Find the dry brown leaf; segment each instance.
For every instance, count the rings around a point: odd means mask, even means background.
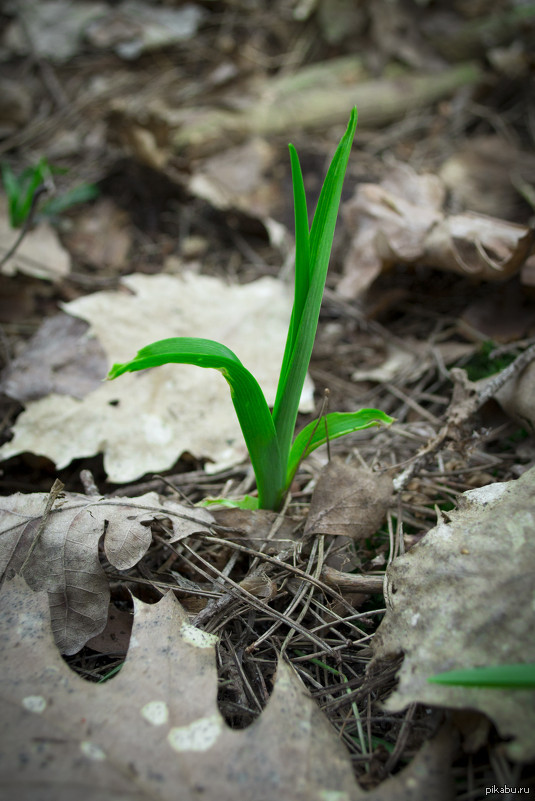
[[[525,227],[482,215],[468,212],[448,217],[443,210],[446,193],[445,186],[437,176],[416,174],[409,165],[394,163],[387,177],[379,184],[364,184],[359,186],[353,199],[346,204],[344,211],[346,226],[354,234],[344,268],[344,275],[337,288],[339,293],[347,297],[354,297],[364,291],[380,273],[396,264],[421,264],[486,280],[504,280],[519,270],[529,254],[533,244],[534,233]]]
[[[45,593],[32,593],[19,577],[5,584],[0,595],[0,711],[6,736],[0,750],[1,800],[34,799],[36,786],[45,801],[109,801],[113,796],[126,801],[177,801],[196,801],[201,797],[223,801],[405,801],[448,801],[452,798],[449,766],[453,742],[447,730],[425,745],[410,766],[369,794],[359,788],[353,776],[349,756],[290,665],[279,660],[272,696],[259,718],[244,731],[228,729],[217,707],[217,681],[214,647],[217,638],[190,625],[182,608],[171,593],[152,606],[134,599],[134,625],[126,662],[119,674],[104,684],[88,683],[76,675],[60,657],[50,634],[48,606]]]
[[[64,237],[64,241],[70,252],[76,260],[99,269],[108,267],[115,270],[119,270],[125,267],[132,237],[128,222],[129,218],[125,211],[118,208],[111,200],[104,198],[92,204],[90,208],[77,214],[70,229]]]
[[[203,160],[194,171],[188,185],[190,193],[206,200],[213,206],[220,209],[237,209],[263,220],[271,215],[280,203],[280,181],[268,181],[264,174],[273,162],[274,150],[261,138],[254,138],[239,146],[226,150],[222,153]]]
[[[100,633],[106,625],[110,593],[107,578],[99,562],[98,543],[105,531],[104,548],[108,560],[116,569],[124,570],[134,565],[144,556],[151,542],[150,522],[159,519],[170,519],[175,541],[210,526],[213,517],[205,510],[192,509],[165,498],[160,499],[156,493],[150,493],[134,498],[94,498],[68,493],[58,501],[43,522],[43,514],[49,497],[43,493],[26,495],[18,494],[0,499],[0,578],[8,570],[19,572],[22,568],[24,577],[33,590],[45,589],[49,596],[53,629],[58,647],[65,654],[74,654],[92,637]]]
[[[324,469],[313,492],[304,535],[315,534],[344,535],[358,540],[374,534],[384,519],[393,491],[392,480],[386,475],[379,475],[365,468],[349,465],[338,459],[332,459]]]
[[[463,494],[459,510],[448,514],[449,522],[443,521],[408,552],[394,561],[388,569],[387,613],[373,640],[375,659],[382,659],[403,652],[405,657],[399,676],[398,688],[386,703],[388,709],[397,711],[414,702],[461,709],[478,709],[494,721],[502,737],[509,740],[504,746],[511,758],[521,760],[535,759],[535,709],[532,691],[452,687],[428,683],[427,678],[440,672],[456,669],[499,664],[535,662],[535,612],[532,602],[535,592],[535,469],[531,469],[516,481],[492,484]]]
[[[111,481],[118,483],[131,481],[147,473],[167,470],[187,450],[196,457],[214,460],[213,470],[240,462],[247,454],[226,381],[218,372],[189,365],[170,365],[126,375],[113,382],[105,382],[81,400],[56,394],[28,403],[15,424],[13,439],[0,448],[0,458],[7,458],[26,451],[46,456],[60,469],[75,459],[103,452],[105,469]],[[274,401],[291,308],[289,293],[281,281],[266,277],[246,285],[229,285],[217,278],[189,274],[181,275],[133,275],[125,277],[120,290],[95,293],[64,305],[65,311],[88,322],[91,328],[87,336],[96,338],[108,356],[109,363],[130,360],[140,348],[160,339],[175,336],[198,336],[219,341],[232,349],[259,381],[270,404]],[[300,409],[311,411],[313,393],[312,382],[307,379]]]

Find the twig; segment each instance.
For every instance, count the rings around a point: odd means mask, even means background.
[[[36,188],[33,195],[30,209],[19,235],[15,242],[4,256],[0,259],[0,269],[4,266],[9,259],[15,254],[32,225],[37,201],[42,194],[49,190],[45,183]]]
[[[33,552],[45,528],[54,503],[61,493],[65,485],[58,479],[56,479],[50,491],[38,530],[20,569],[21,577]]]
[[[467,376],[465,371],[459,368],[453,368],[449,373],[455,384],[452,400],[446,413],[447,422],[442,428],[415,456],[411,464],[394,479],[394,487],[398,492],[405,487],[416,472],[429,456],[438,450],[448,438],[454,438],[460,427],[489,400],[509,381],[523,370],[529,363],[535,359],[535,343],[521,354],[508,366],[480,386],[470,381]]]

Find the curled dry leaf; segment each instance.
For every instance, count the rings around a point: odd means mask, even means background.
[[[46,590],[49,597],[53,632],[59,649],[66,654],[76,653],[88,640],[102,631],[106,625],[110,593],[107,578],[99,562],[98,543],[105,531],[104,548],[107,559],[117,569],[124,570],[134,565],[144,556],[151,542],[150,522],[159,519],[169,519],[173,530],[173,542],[208,527],[214,519],[207,511],[185,507],[169,499],[160,499],[156,493],[150,493],[134,498],[89,498],[83,495],[66,493],[43,519],[48,497],[42,493],[28,495],[18,494],[0,499],[0,578],[8,570],[18,572],[22,570],[25,579],[33,590]]]
[[[534,232],[525,227],[480,214],[467,212],[449,217],[443,209],[446,193],[445,186],[439,177],[431,175],[417,175],[408,165],[395,164],[381,184],[360,184],[353,199],[346,204],[344,213],[347,228],[354,233],[349,253],[344,266],[344,276],[338,286],[339,293],[347,297],[355,297],[369,286],[380,273],[396,264],[421,264],[490,281],[503,280],[519,271],[530,252],[534,241]]]
[[[397,689],[386,703],[388,709],[398,711],[413,702],[463,709],[476,709],[488,715],[495,723],[502,737],[509,739],[505,747],[511,758],[525,761],[535,759],[535,710],[532,691],[451,687],[428,683],[427,678],[443,671],[489,665],[535,662],[535,613],[532,602],[535,592],[535,469],[531,469],[516,481],[492,484],[463,494],[458,511],[448,513],[449,522],[442,522],[409,551],[394,561],[387,571],[387,612],[373,640],[374,660],[389,658],[401,652],[405,654]]]
[[[217,638],[192,626],[171,592],[153,606],[135,600],[133,631],[126,662],[118,676],[103,684],[88,683],[76,675],[61,659],[50,635],[48,604],[45,593],[32,593],[19,576],[4,585],[0,597],[0,711],[5,731],[9,732],[0,750],[1,801],[34,797],[37,785],[44,799],[102,801],[119,797],[124,801],[176,801],[178,787],[181,801],[192,801],[201,797],[223,801],[363,801],[412,801],[423,798],[439,801],[451,801],[450,759],[453,741],[446,730],[424,746],[411,765],[370,793],[362,791],[353,778],[349,756],[314,701],[309,697],[295,671],[280,659],[272,695],[260,717],[246,730],[230,730],[217,708],[217,679],[214,646]]]

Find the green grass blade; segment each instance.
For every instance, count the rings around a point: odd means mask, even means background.
[[[297,469],[301,461],[318,447],[326,443],[327,439],[332,440],[354,432],[378,425],[392,423],[394,419],[379,410],[366,408],[356,412],[342,413],[335,412],[327,414],[322,418],[314,420],[303,429],[296,438],[291,449],[287,468],[286,487],[289,487]]]
[[[300,319],[294,318],[294,330],[292,334],[293,346],[290,355],[284,354],[289,368],[282,374],[273,413],[273,417],[278,437],[282,460],[286,461],[288,457],[296,421],[299,402],[314,343],[326,278],[345,173],[357,124],[357,110],[353,109],[347,129],[339,144],[328,171],[319,199],[310,236],[310,253],[309,286],[306,299],[301,312]],[[302,264],[301,257],[296,255],[296,264]],[[298,177],[297,173],[293,177],[294,183]],[[301,191],[298,186],[296,196]]]
[[[133,360],[120,364],[114,364],[107,377],[113,379],[125,373],[149,368],[168,363],[191,364],[220,371],[229,385],[232,399],[256,476],[260,507],[276,509],[281,504],[284,484],[284,466],[281,461],[276,434],[269,408],[262,391],[256,380],[231,350],[219,343],[207,339],[180,337],[158,341],[140,350]]]
[[[535,663],[530,663],[493,666],[454,670],[437,674],[427,679],[428,682],[444,685],[504,689],[528,689],[535,690]]]
[[[279,406],[279,396],[285,392],[286,379],[293,356],[295,340],[306,301],[310,284],[310,263],[309,230],[307,204],[302,173],[298,156],[294,146],[289,144],[294,200],[295,228],[295,266],[294,299],[290,322],[278,384],[275,407]]]

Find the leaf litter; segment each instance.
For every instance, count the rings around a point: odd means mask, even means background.
[[[74,261],[69,276],[51,284],[21,274],[2,277],[4,333],[15,356],[36,328],[35,309],[40,316],[57,312],[58,302],[119,285],[118,271],[157,272],[167,262],[175,273],[186,269],[175,253],[185,256],[194,242],[199,263],[187,262],[191,270],[247,282],[280,269],[281,248],[265,242],[265,228],[279,235],[292,225],[279,190],[286,174],[286,142],[301,137],[306,183],[311,190],[337,136],[336,119],[347,119],[346,89],[352,105],[358,93],[365,118],[351,165],[353,184],[382,186],[392,158],[409,166],[416,178],[440,175],[449,193],[439,213],[473,225],[466,212],[490,215],[498,220],[480,236],[442,238],[420,266],[397,239],[421,219],[421,203],[392,238],[378,244],[397,259],[369,285],[364,251],[349,265],[343,245],[355,236],[355,225],[340,229],[312,371],[317,387],[329,386],[335,409],[378,405],[398,420],[389,431],[360,434],[343,446],[331,442],[331,462],[340,457],[349,468],[366,463],[372,479],[355,504],[350,493],[362,480],[350,469],[347,478],[348,501],[340,511],[327,496],[334,515],[321,517],[329,533],[311,532],[310,502],[316,487],[336,491],[322,473],[329,456],[318,452],[299,468],[284,516],[234,513],[240,510],[213,510],[214,524],[172,543],[171,517],[148,521],[152,535],[148,548],[132,567],[120,569],[107,560],[102,539],[88,526],[90,548],[98,558],[112,603],[100,615],[105,629],[67,661],[82,676],[97,682],[118,669],[128,649],[131,591],[155,612],[167,590],[178,597],[190,621],[217,635],[218,706],[233,733],[265,715],[280,653],[290,662],[339,736],[361,786],[377,799],[504,797],[486,788],[525,788],[533,774],[531,766],[518,760],[530,738],[522,727],[530,704],[518,710],[509,743],[497,732],[508,730],[490,698],[486,714],[453,708],[443,701],[411,703],[401,713],[384,708],[405,670],[403,659],[378,660],[367,671],[376,628],[384,614],[384,567],[415,561],[437,524],[454,526],[475,487],[506,485],[505,498],[534,463],[531,392],[526,361],[502,387],[471,384],[461,369],[490,347],[510,359],[530,351],[534,321],[529,312],[533,258],[496,286],[432,267],[451,267],[474,257],[476,266],[508,263],[496,232],[526,230],[532,206],[532,134],[525,123],[533,23],[507,3],[456,4],[444,18],[440,4],[377,3],[372,8],[345,9],[350,23],[335,26],[347,4],[233,4],[241,13],[230,19],[224,6],[175,50],[151,50],[151,62],[111,63],[105,49],[118,46],[84,38],[81,51],[63,67],[60,57],[50,72],[46,56],[33,55],[18,96],[24,96],[25,112],[9,115],[2,97],[0,120],[9,159],[24,167],[40,149],[96,182],[102,181],[110,219],[116,218],[127,237],[106,233],[106,213],[79,210],[60,221],[60,237]],[[148,475],[120,491],[133,499],[157,491],[158,509],[179,492],[195,503],[208,495],[238,495],[251,490],[251,474],[240,464],[212,476],[187,452],[165,478]],[[0,478],[6,497],[20,490],[32,497],[52,483],[50,463],[33,453],[10,457]],[[46,755],[79,752],[79,739],[60,736],[54,741],[47,720],[38,716],[44,693],[29,688],[29,723],[11,730]],[[45,396],[53,386],[85,398],[86,388],[72,384],[59,346],[40,378],[36,371],[32,397]],[[59,472],[69,489],[91,491],[77,478],[80,466],[91,468],[104,491],[83,503],[116,497],[99,460],[84,458]],[[28,617],[45,616],[29,658],[12,664],[20,645],[7,652],[10,682],[22,664],[37,671],[43,666],[34,658],[45,638],[51,646],[48,612],[44,596]],[[395,479],[390,503],[385,499],[381,519],[367,516],[367,501],[374,508],[374,480]],[[104,771],[105,742],[84,744],[84,765]],[[340,272],[369,288],[349,303],[340,294]],[[390,199],[398,210],[413,202],[412,183],[408,173]],[[476,554],[442,552],[426,569],[434,577],[442,562],[462,565]],[[120,728],[124,756],[148,744],[135,740],[134,726]],[[94,685],[78,682],[69,700],[85,708]],[[76,678],[56,657],[42,659],[71,687]],[[176,184],[172,207],[160,202],[158,178]],[[288,764],[304,762],[289,747],[274,760],[288,776]],[[151,640],[147,656],[136,665],[148,677],[159,647]],[[469,57],[477,63],[443,72],[437,53],[448,62]],[[19,410],[15,392],[4,404],[5,421],[12,421]],[[239,181],[244,158],[254,154],[251,183]],[[459,610],[452,629],[469,630],[470,609]],[[122,31],[134,55],[145,31]],[[495,583],[517,562],[508,556],[497,566]],[[497,663],[501,639],[488,643],[489,662]],[[412,576],[418,589],[423,583],[434,606],[427,573]],[[290,723],[307,720],[301,704],[291,708]],[[24,60],[30,44],[19,33],[18,58]],[[513,401],[502,403],[513,422],[495,404],[506,389]],[[93,689],[108,689],[110,699],[121,675]],[[422,83],[433,73],[431,92],[422,98]],[[504,617],[504,631],[526,618]],[[159,701],[148,709],[154,720],[164,708]],[[134,160],[151,165],[143,173],[131,169]],[[187,675],[192,707],[200,700]],[[349,544],[346,535],[351,526],[362,534]],[[83,38],[71,35],[68,46],[80,49]],[[103,704],[97,729],[110,719]],[[128,715],[135,689],[122,701]],[[391,76],[409,68],[409,81]],[[345,797],[363,797],[351,784]],[[47,493],[41,494],[36,533]],[[76,352],[77,334],[65,341]],[[61,799],[61,780],[50,795]],[[103,235],[92,235],[97,217]],[[388,605],[387,620],[401,608]],[[412,642],[415,654],[426,642]]]

